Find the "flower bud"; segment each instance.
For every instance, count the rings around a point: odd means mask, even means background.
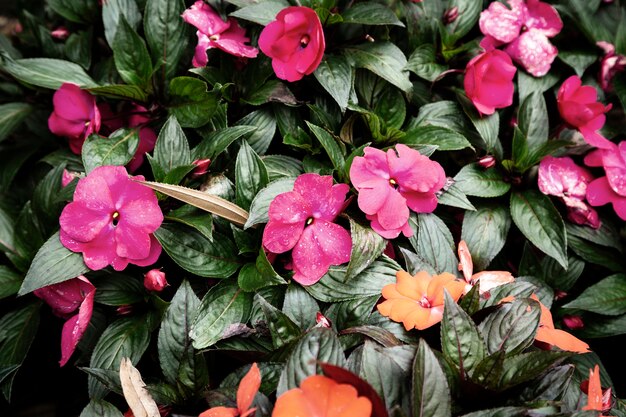
[[[324,316],[321,312],[317,312],[316,315],[316,323],[317,323],[315,327],[318,327],[331,328],[331,323],[329,319]]]
[[[563,318],[563,324],[571,330],[575,330],[580,329],[584,327],[584,323],[581,317],[580,316],[570,315],[564,315]]]
[[[165,273],[158,269],[151,269],[145,276],[144,281],[144,285],[147,290],[159,292],[163,290],[168,284],[166,278]]]
[[[68,29],[62,26],[61,26],[54,30],[49,34],[55,39],[60,40],[65,40],[69,37],[70,33]]]
[[[492,155],[485,155],[478,160],[478,165],[483,168],[486,169],[492,168],[495,164],[496,162],[496,158]]]
[[[210,159],[199,159],[194,161],[191,163],[197,167],[190,173],[193,178],[197,178],[207,173],[210,163]]]
[[[567,297],[568,294],[564,291],[556,289],[554,293],[554,300],[556,301],[564,298]]]
[[[458,6],[457,8],[456,6],[446,10],[443,15],[442,20],[445,26],[453,22],[457,19],[458,15]]]
[[[125,305],[118,306],[116,310],[117,315],[121,316],[125,316],[130,314],[133,312],[134,308],[133,306],[129,304],[125,304]]]

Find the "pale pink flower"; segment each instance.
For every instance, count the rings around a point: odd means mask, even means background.
[[[592,152],[585,157],[585,163],[589,166],[601,166],[605,169],[606,176],[596,179],[588,184],[586,197],[588,202],[593,206],[599,206],[612,203],[615,211],[621,219],[626,220],[626,141],[622,141],[617,145],[611,143],[612,146],[607,149],[599,149]]]
[[[545,75],[559,52],[547,39],[555,36],[561,31],[563,24],[556,9],[549,4],[536,0],[508,0],[509,7],[502,3],[495,1],[490,4],[488,8],[481,13],[479,24],[482,33],[486,36],[485,43],[496,46],[507,45],[505,51],[518,63],[531,74],[538,77]]]
[[[235,56],[242,57],[254,58],[258,55],[258,50],[250,45],[245,45],[251,40],[245,34],[245,29],[241,28],[236,19],[231,17],[225,23],[221,18],[209,5],[200,0],[198,0],[188,9],[182,15],[184,21],[194,26],[199,30],[196,33],[198,41],[192,63],[194,67],[200,67],[205,66],[208,62],[206,50],[216,48]]]
[[[95,98],[89,93],[81,89],[77,85],[69,83],[64,83],[55,93],[53,97],[54,110],[48,120],[48,126],[51,132],[58,136],[63,136],[69,138],[70,149],[76,154],[80,154],[85,140],[90,134],[99,132],[101,121],[100,113],[96,104]]]
[[[144,287],[149,291],[154,291],[159,292],[163,290],[168,284],[165,273],[158,269],[152,269],[145,274],[144,279]]]
[[[517,70],[513,65],[510,57],[505,53],[496,49],[491,49],[475,57],[469,61],[466,67],[464,79],[464,88],[467,96],[481,114],[492,115],[497,108],[504,108],[510,106],[513,101],[514,86],[513,79]]]
[[[600,223],[597,212],[585,203],[588,184],[594,179],[593,175],[586,169],[575,164],[573,160],[569,157],[559,157],[547,156],[540,162],[538,174],[538,182],[539,190],[544,194],[558,197],[566,205],[568,213],[568,217],[572,222],[583,225],[587,225],[596,229],[600,227]]]
[[[611,87],[612,80],[616,74],[622,71],[626,68],[626,57],[623,55],[616,54],[614,45],[608,42],[600,41],[595,44],[602,49],[605,54],[601,60],[601,67],[599,75],[599,83],[602,89],[607,92],[612,90],[612,85]]]
[[[272,66],[277,77],[290,82],[297,81],[314,72],[319,65],[323,57],[325,48],[325,41],[323,29],[317,13],[312,8],[297,6],[292,6],[282,10],[276,15],[276,20],[268,24],[261,33],[259,39],[259,46],[263,53],[272,59]]]
[[[407,237],[412,235],[412,230],[408,224],[409,208],[418,213],[430,213],[437,207],[436,193],[442,189],[446,181],[445,173],[441,165],[407,146],[399,143],[395,149],[388,149],[387,152],[367,146],[364,151],[364,157],[355,157],[350,169],[350,180],[358,192],[358,204],[360,208],[371,222],[372,229],[387,239],[396,238],[401,232]]]
[[[67,320],[62,329],[61,342],[61,355],[60,366],[64,366],[72,355],[77,345],[84,334],[89,324],[93,310],[94,298],[96,289],[83,275],[73,279],[41,288],[34,291],[34,294],[45,301],[52,309],[54,314]]]
[[[115,270],[124,270],[129,263],[141,266],[146,266],[155,263],[161,252],[161,246],[152,233],[162,224],[163,216],[154,191],[133,181],[124,167],[114,166],[103,166],[95,169],[85,177],[79,180],[74,195],[74,201],[65,206],[60,217],[60,239],[63,245],[74,252],[82,252],[85,263],[91,270],[99,270],[111,264]],[[144,180],[143,176],[135,176],[139,180]]]
[[[612,108],[611,104],[605,106],[601,103],[597,101],[597,92],[595,88],[591,86],[582,86],[582,81],[578,76],[574,75],[566,80],[559,89],[557,97],[557,101],[559,112],[563,120],[570,128],[579,130],[585,140],[589,145],[601,148],[611,148],[613,144],[597,132],[603,127],[606,119],[605,114]]]
[[[321,176],[317,174],[308,173],[299,176],[296,180],[292,191],[280,194],[271,203],[269,209],[269,221],[266,226],[262,238],[263,246],[269,251],[275,253],[283,253],[293,249],[292,254],[294,275],[293,279],[303,285],[311,285],[317,282],[328,270],[331,265],[339,265],[350,260],[352,243],[350,234],[347,230],[333,222],[343,209],[349,187],[345,184],[333,184],[332,176]]]

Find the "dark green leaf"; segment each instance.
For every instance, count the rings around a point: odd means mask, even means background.
[[[114,406],[108,402],[103,400],[91,400],[88,405],[84,408],[79,417],[123,417],[122,413]]]
[[[568,264],[567,251],[567,242],[564,223],[559,213],[553,205],[549,197],[535,190],[527,190],[520,192],[515,192],[511,194],[511,216],[515,224],[526,237],[536,246],[545,253],[554,258],[566,269]]]
[[[437,273],[448,272],[454,274],[457,269],[458,263],[455,253],[455,245],[451,234],[448,228],[442,220],[433,214],[422,214],[412,214],[409,218],[409,223],[414,233],[409,239],[411,244],[415,250],[417,255]]]
[[[130,305],[142,301],[146,294],[143,284],[143,282],[133,277],[116,272],[109,272],[99,271],[96,276],[92,278],[92,283],[96,286],[97,290],[95,294],[95,300],[97,303],[114,306]]]
[[[570,255],[568,258],[568,269],[564,270],[561,265],[559,265],[557,261],[550,257],[545,257],[541,263],[541,273],[543,281],[554,289],[565,291],[570,290],[574,285],[581,275],[585,267],[585,263],[576,256]]]
[[[286,84],[277,80],[268,80],[259,88],[253,91],[242,100],[244,102],[255,106],[259,106],[266,103],[271,102],[283,103],[289,105],[294,106],[299,103],[295,96],[289,89]]]
[[[554,86],[559,80],[559,75],[554,70],[541,77],[537,78],[524,71],[518,71],[517,74],[518,78],[519,96],[520,103],[527,97],[534,92],[542,94]]]
[[[260,305],[266,320],[272,339],[274,349],[277,349],[299,338],[301,334],[301,331],[298,325],[293,322],[287,315],[273,306],[257,293],[254,297],[254,302]]]
[[[262,158],[268,172],[269,180],[272,181],[285,178],[295,178],[303,173],[303,169],[302,162],[295,158],[283,155],[267,155]]]
[[[172,79],[169,86],[170,100],[168,107],[170,114],[175,116],[182,127],[187,127],[198,128],[208,123],[211,119],[217,108],[217,99],[215,95],[207,90],[207,84],[200,79],[183,76]]]
[[[292,191],[294,185],[295,179],[282,179],[271,182],[264,188],[258,192],[251,204],[249,212],[249,216],[243,229],[246,229],[260,223],[266,223],[269,221],[268,212],[270,204],[276,196],[283,193]]]
[[[163,71],[163,78],[168,78],[175,73],[177,66],[185,51],[189,41],[189,26],[181,19],[181,15],[185,9],[185,3],[181,0],[147,0],[145,8],[144,31],[147,43],[150,49],[152,59],[157,67],[161,62],[164,66]]]
[[[485,150],[497,156],[502,154],[501,145],[498,137],[499,133],[499,113],[497,112],[489,116],[479,114],[467,97],[463,94],[457,92],[457,98],[465,113],[469,118],[485,144]]]
[[[33,110],[32,106],[26,103],[14,102],[16,103],[9,103],[0,105],[0,142],[5,139],[19,127],[24,120]]]
[[[235,126],[208,133],[200,144],[193,149],[192,153],[195,159],[202,159],[207,158],[214,159],[224,151],[225,151],[230,144],[242,136],[252,132],[257,128],[253,126]]]
[[[129,99],[136,102],[140,102],[144,103],[148,101],[148,95],[143,89],[135,85],[130,85],[121,84],[117,85],[107,85],[99,87],[93,87],[86,90],[94,95],[117,99]]]
[[[276,386],[284,365],[283,363],[262,362],[257,364],[261,375],[261,385],[259,389],[260,392],[268,396],[276,390]],[[239,368],[224,378],[220,384],[220,388],[237,388],[239,385],[243,377],[250,371],[251,364]]]
[[[191,155],[187,139],[176,117],[172,114],[168,119],[162,128],[157,139],[154,150],[154,159],[166,173],[179,166],[191,164]]]
[[[611,316],[620,315],[626,313],[626,275],[622,274],[616,274],[605,278],[595,284],[588,287],[574,300],[564,305],[563,308],[578,309]]]
[[[150,56],[144,41],[128,23],[123,14],[120,14],[120,18],[115,37],[112,46],[115,65],[120,77],[128,84],[148,87],[152,72],[152,65]]]
[[[404,27],[403,23],[399,21],[397,17],[391,9],[381,4],[370,1],[364,1],[366,2],[357,3],[348,8],[342,15],[343,19],[343,23],[353,23],[367,25],[394,25]]]
[[[92,59],[92,31],[81,31],[76,33],[72,33],[67,40],[65,44],[65,54],[70,61],[77,63],[87,70],[90,68]]]
[[[527,416],[527,408],[523,407],[499,407],[501,408],[488,409],[474,412],[462,415],[461,417],[523,417]]]
[[[451,406],[450,390],[443,370],[436,356],[425,341],[421,338],[413,365],[412,386],[412,415],[415,417],[446,417],[452,415]]]
[[[497,385],[492,387],[499,391],[504,391],[504,390],[535,378],[555,364],[561,361],[566,357],[573,354],[569,352],[548,352],[539,350],[512,356],[505,357],[503,368],[503,372]]]
[[[361,334],[366,336],[370,338],[378,343],[384,347],[402,346],[402,342],[392,333],[390,331],[380,327],[372,325],[362,325],[345,329],[341,331],[341,334]]]
[[[271,264],[268,260],[264,249],[260,249],[255,263],[250,263],[243,266],[238,275],[238,286],[245,291],[256,291],[261,288],[274,285],[286,284],[286,281],[279,275],[275,272]]]
[[[539,304],[535,301],[530,299],[517,299],[511,302],[503,304],[499,308],[480,323],[479,328],[487,347],[489,353],[492,354],[500,350],[509,353],[518,353],[522,351],[533,343],[539,322],[541,311]]]
[[[626,334],[626,314],[614,317],[600,316],[594,316],[592,320],[586,320],[584,328],[578,331],[578,333],[581,337],[588,338],[601,338]]]
[[[98,5],[96,0],[49,0],[47,4],[49,5],[51,9],[66,19],[76,23],[87,23],[91,22],[98,9]]]
[[[447,9],[457,8],[458,12],[458,18],[446,26],[443,32],[444,43],[448,46],[454,45],[457,41],[468,33],[476,24],[480,14],[483,9],[481,0],[452,0],[447,3]]]
[[[0,166],[0,191],[4,191],[8,189],[17,173],[26,160],[34,153],[37,151],[37,147],[30,144],[26,146],[14,148],[9,150],[2,149],[3,162]]]
[[[312,327],[316,324],[316,313],[320,311],[317,301],[304,290],[301,286],[294,282],[290,282],[285,293],[282,311],[294,321],[302,330],[306,330]]]
[[[241,141],[241,145],[237,157],[235,165],[236,191],[236,197],[237,205],[248,211],[253,200],[260,190],[264,188],[269,182],[267,171],[263,162],[250,146],[247,141]]]
[[[345,280],[347,281],[361,272],[377,258],[382,254],[387,242],[378,234],[368,227],[362,226],[349,217],[352,242],[351,257],[346,271]]]
[[[274,20],[278,12],[289,6],[288,2],[281,0],[265,0],[261,3],[257,4],[253,3],[241,8],[230,14],[230,16],[254,22],[260,25],[264,26]]]
[[[466,148],[471,146],[468,140],[461,134],[452,130],[446,128],[435,126],[418,126],[406,132],[406,135],[400,138],[399,142],[410,146],[415,145],[432,145],[437,146],[437,149],[443,151],[458,150]]]
[[[511,187],[509,183],[505,181],[501,173],[497,168],[483,169],[476,163],[464,166],[454,178],[456,187],[462,192],[467,195],[479,197],[497,197],[506,194]]]
[[[406,58],[401,50],[393,44],[388,42],[376,42],[352,46],[343,50],[347,58],[353,61],[356,67],[367,69],[394,85],[403,91],[408,93],[412,88],[412,84],[409,79],[408,73],[404,69],[407,63]]]
[[[481,298],[480,308],[482,309],[488,307],[498,305],[503,298],[510,296],[517,298],[526,298],[531,296],[536,289],[535,285],[529,282],[517,281],[514,282],[498,286],[494,288],[490,291],[491,296],[486,299]]]
[[[105,37],[109,46],[113,46],[120,22],[120,16],[123,16],[133,30],[136,30],[141,20],[141,15],[135,0],[108,0],[102,4],[102,18],[104,26]]]
[[[446,189],[437,197],[439,204],[460,208],[469,211],[475,211],[476,209],[464,193],[460,190],[456,184],[453,184]]]
[[[406,69],[414,73],[419,77],[432,82],[436,80],[440,75],[440,74],[448,69],[447,65],[438,64],[436,61],[434,45],[428,44],[423,44],[414,50],[408,60]]]
[[[400,405],[407,394],[405,386],[402,382],[407,376],[394,359],[394,352],[390,349],[379,347],[375,343],[368,340],[364,345],[362,355],[361,368],[359,373],[362,378],[369,383],[376,392],[384,401],[387,408],[391,408],[395,405]]]
[[[64,83],[72,83],[82,87],[94,87],[98,84],[85,72],[83,68],[76,64],[71,62],[57,59],[45,58],[33,58],[14,60],[4,58],[0,63],[0,67],[17,79],[28,84],[50,89],[57,90]]]
[[[213,240],[212,236],[213,228],[213,218],[211,214],[204,211],[199,210],[192,206],[188,205],[184,205],[177,209],[169,212],[165,217],[166,219],[178,222],[184,224],[197,230],[204,236],[211,241]]]
[[[568,235],[567,243],[570,248],[580,257],[585,261],[599,265],[615,272],[619,272],[624,270],[624,266],[623,255],[615,249],[593,243],[574,235]]]
[[[545,400],[547,401],[560,400],[563,392],[570,383],[572,375],[574,371],[574,366],[570,364],[556,367],[549,370],[527,386],[519,396],[524,401],[538,401]]]
[[[534,92],[524,99],[520,107],[518,114],[518,125],[522,134],[526,137],[526,140],[529,150],[533,150],[548,141],[549,125],[548,114],[545,101],[542,93]]]
[[[264,155],[268,148],[275,134],[276,128],[276,121],[272,112],[268,109],[261,109],[248,114],[238,121],[235,125],[244,126],[252,126],[257,128],[253,131],[245,138],[257,154]]]
[[[468,211],[464,214],[461,239],[467,243],[476,270],[482,270],[486,269],[493,259],[501,250],[504,246],[511,223],[509,211],[505,207],[493,205],[483,205],[473,212]]]
[[[335,168],[338,172],[342,172],[345,161],[344,156],[339,146],[335,137],[322,128],[306,121],[307,125],[326,151]]]
[[[94,381],[101,383],[106,389],[114,392],[118,394],[122,395],[123,391],[121,385],[119,373],[118,371],[111,369],[106,369],[83,367],[79,367],[79,369],[87,374],[90,378],[93,377]]]
[[[349,64],[345,57],[330,55],[326,55],[314,73],[315,77],[325,90],[330,94],[340,107],[344,112],[348,104],[351,89],[354,85],[354,70]]]
[[[18,274],[6,266],[0,264],[0,299],[2,299],[17,293],[22,283],[23,278]]]
[[[365,325],[368,321],[370,316],[375,309],[376,304],[380,298],[380,293],[372,296],[357,298],[350,300],[332,303],[323,314],[330,320],[336,329],[341,330],[351,327]]]
[[[580,77],[582,77],[586,69],[590,66],[597,61],[598,57],[596,53],[585,52],[581,51],[577,52],[567,51],[559,51],[558,58],[565,63],[575,70],[576,74]]]
[[[95,134],[88,137],[83,146],[82,153],[83,164],[87,173],[100,166],[111,165],[123,166],[131,160],[137,149],[139,142],[138,130],[125,128],[121,128],[112,133],[108,139]]]
[[[619,249],[621,246],[620,238],[618,228],[611,222],[606,219],[602,219],[600,228],[596,229],[586,226],[578,225],[568,222],[566,224],[566,228],[568,236],[575,236],[594,243],[611,248]]]

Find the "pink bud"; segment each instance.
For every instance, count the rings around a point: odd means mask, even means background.
[[[158,269],[153,269],[147,272],[144,279],[144,285],[147,290],[159,292],[163,290],[168,284],[166,278],[165,273]]]
[[[317,312],[316,315],[316,327],[332,328],[331,327],[331,323],[329,319],[324,316],[321,312]]]
[[[210,159],[199,159],[194,161],[191,163],[197,167],[191,172],[191,177],[196,178],[200,177],[208,172],[208,170],[210,163]]]
[[[61,26],[54,30],[50,33],[53,38],[59,40],[65,40],[69,37],[70,33],[68,29],[62,26]]]
[[[72,173],[66,169],[64,169],[62,175],[61,182],[63,187],[66,187],[73,179],[77,177],[78,176],[73,173]]]
[[[130,314],[133,312],[134,308],[132,305],[126,304],[124,305],[118,306],[116,310],[117,315],[121,316],[125,316]]]
[[[495,167],[496,159],[493,155],[485,155],[478,160],[478,165],[485,169],[487,169],[492,168],[494,165]]]
[[[442,20],[445,26],[453,22],[457,19],[458,15],[458,6],[457,8],[456,6],[446,10],[443,15]]]
[[[575,330],[580,329],[584,327],[584,323],[581,317],[580,316],[570,315],[564,315],[563,318],[563,324],[571,330]]]
[[[556,289],[554,293],[554,301],[559,300],[564,298],[567,297],[568,294],[564,291]]]

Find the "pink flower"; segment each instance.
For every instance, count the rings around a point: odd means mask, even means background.
[[[70,36],[70,32],[69,31],[66,27],[62,26],[61,26],[56,29],[50,32],[51,37],[58,40],[65,40]]]
[[[580,316],[574,315],[564,315],[562,319],[565,326],[571,330],[576,330],[584,328],[584,322]]]
[[[558,54],[558,50],[547,39],[555,36],[561,31],[563,24],[558,13],[554,7],[538,0],[508,0],[509,8],[504,4],[496,1],[492,2],[488,8],[481,13],[479,24],[481,31],[486,37],[481,43],[497,46],[508,44],[504,50],[528,72],[537,77],[545,75],[549,70],[552,63]]]
[[[307,7],[294,6],[285,8],[278,13],[275,20],[267,25],[260,34],[259,45],[261,51],[272,59],[272,66],[277,77],[290,82],[297,81],[314,72],[321,62],[325,48],[325,40],[322,26],[318,16],[315,11]]]
[[[208,171],[211,161],[210,159],[197,159],[192,162],[192,164],[196,166],[191,173],[192,178],[198,178],[206,174]]]
[[[588,185],[594,178],[592,174],[584,168],[576,165],[572,159],[568,157],[564,157],[558,158],[550,156],[546,156],[541,162],[539,166],[538,179],[538,185],[541,192],[547,195],[552,195],[560,198],[567,207],[568,217],[572,222],[583,225],[587,225],[596,229],[600,227],[600,223],[597,212],[585,203],[585,199]]]
[[[149,291],[154,291],[159,292],[163,290],[168,284],[165,273],[158,269],[152,269],[145,274],[144,279],[144,287]]]
[[[70,142],[70,149],[76,154],[80,154],[86,137],[93,133],[97,133],[100,128],[101,119],[99,111],[93,96],[76,85],[68,83],[64,83],[55,93],[53,97],[54,110],[48,120],[48,126],[51,132],[58,136],[63,136],[68,138]]]
[[[513,101],[514,86],[513,81],[516,71],[509,56],[500,50],[492,49],[481,54],[473,58],[467,65],[464,80],[464,88],[467,96],[472,102],[481,114],[490,115],[494,113],[496,108],[504,108],[510,106]]]
[[[443,168],[436,162],[405,145],[398,144],[395,149],[388,149],[386,153],[376,148],[366,147],[364,151],[364,157],[355,157],[350,170],[350,179],[359,193],[358,198],[359,207],[371,222],[372,229],[387,239],[396,238],[401,232],[407,237],[412,235],[412,230],[408,224],[409,208],[418,213],[430,213],[437,207],[436,193],[443,188],[446,178]]]
[[[60,239],[63,245],[74,252],[82,252],[85,263],[91,270],[99,270],[111,264],[115,270],[123,270],[130,263],[141,266],[153,264],[159,258],[161,246],[152,234],[162,223],[163,215],[159,207],[154,191],[135,182],[128,175],[124,167],[114,166],[103,166],[95,169],[78,182],[74,195],[74,201],[65,206],[60,217]],[[135,176],[136,179],[143,180],[143,176]]]
[[[244,44],[251,40],[245,36],[245,31],[234,18],[230,18],[225,23],[218,14],[207,4],[200,0],[198,0],[188,9],[182,15],[184,21],[196,27],[198,30],[196,34],[198,38],[198,43],[192,63],[194,67],[200,67],[205,66],[208,62],[206,50],[216,48],[235,56],[242,57],[254,58],[258,55],[258,50],[251,46]]]
[[[591,86],[582,86],[582,80],[576,75],[570,77],[563,83],[558,92],[557,101],[559,111],[562,118],[570,128],[579,130],[587,143],[592,146],[605,149],[610,148],[614,144],[596,132],[604,126],[605,120],[605,114],[612,108],[611,104],[606,106],[597,101],[597,92],[595,88]]]
[[[611,143],[612,146],[607,149],[599,149],[592,152],[585,157],[585,163],[589,166],[603,166],[606,174],[606,176],[596,179],[588,184],[586,197],[589,203],[593,206],[600,206],[605,204],[612,203],[615,211],[621,219],[626,220],[626,141],[622,141],[617,145]]]
[[[600,41],[595,44],[599,47],[602,48],[605,53],[601,61],[601,69],[599,75],[599,84],[604,91],[611,91],[612,87],[611,84],[612,80],[617,73],[623,71],[626,67],[626,56],[616,54],[614,45],[608,42]]]
[[[64,282],[47,286],[34,291],[34,294],[45,301],[52,309],[54,314],[67,320],[62,329],[61,344],[61,355],[60,366],[64,366],[72,355],[77,345],[84,334],[87,328],[91,318],[93,310],[94,299],[96,288],[83,276],[78,277]],[[72,315],[77,309],[78,313]]]
[[[293,191],[280,194],[271,203],[269,209],[269,220],[263,234],[262,244],[269,252],[282,253],[292,249],[294,280],[303,285],[311,285],[317,282],[328,270],[331,265],[338,265],[349,261],[352,243],[350,233],[342,227],[332,222],[342,210],[349,187],[345,184],[333,185],[332,176],[322,176],[310,173],[301,175],[296,179]]]

